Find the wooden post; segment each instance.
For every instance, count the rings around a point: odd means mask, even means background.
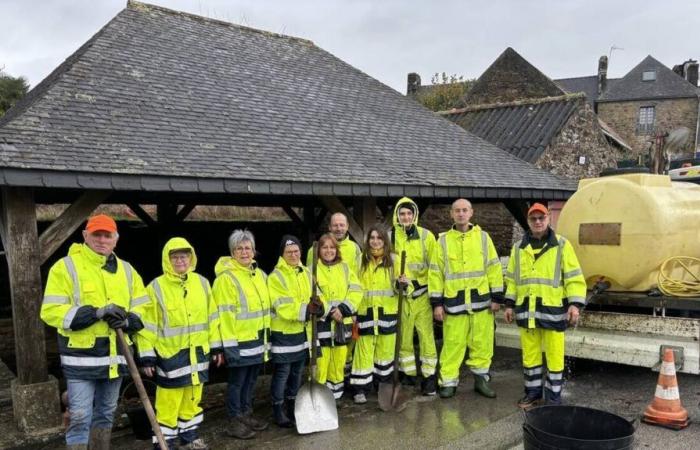
[[[44,264],[48,259],[82,223],[89,215],[93,211],[108,197],[109,192],[105,191],[88,191],[83,194],[60,215],[41,235],[39,239],[40,247],[40,264]]]
[[[363,230],[363,237],[371,225],[377,224],[377,203],[375,198],[371,197],[362,197],[354,199],[354,207],[353,207],[355,219]]]
[[[2,187],[2,201],[5,232],[3,243],[7,255],[11,292],[14,335],[18,382],[24,385],[44,382],[48,380],[48,375],[43,323],[40,319],[40,309],[42,301],[42,287],[40,269],[40,255],[35,202],[33,192],[30,188]]]

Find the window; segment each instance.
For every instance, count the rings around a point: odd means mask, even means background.
[[[637,132],[640,134],[648,134],[653,133],[654,129],[655,115],[655,106],[643,106],[639,108],[639,113],[637,127]]]
[[[643,71],[642,76],[642,81],[655,81],[656,79],[656,75],[657,75],[655,70],[651,70],[649,71]]]

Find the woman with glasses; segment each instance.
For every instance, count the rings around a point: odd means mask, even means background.
[[[143,315],[144,331],[135,338],[144,375],[154,377],[157,385],[155,405],[157,420],[169,448],[178,448],[178,436],[180,441],[179,449],[204,450],[209,448],[198,435],[198,429],[203,419],[203,412],[200,406],[203,384],[208,381],[210,349],[220,346],[220,337],[218,316],[208,280],[195,272],[197,258],[194,249],[187,240],[178,237],[168,240],[162,252],[162,262],[163,274],[152,281],[147,288],[151,303]],[[220,354],[216,354],[213,359],[218,367],[223,362]],[[154,436],[154,448],[160,448]]]
[[[230,420],[226,433],[230,436],[239,439],[252,439],[260,431],[267,428],[268,422],[253,416],[253,393],[256,381],[263,364],[267,360],[269,347],[270,301],[265,273],[257,267],[255,260],[255,238],[249,230],[235,230],[228,239],[228,245],[231,256],[220,257],[215,267],[216,279],[213,286],[213,293],[218,309],[222,341],[220,346],[228,371],[228,383],[226,397],[227,412]]]

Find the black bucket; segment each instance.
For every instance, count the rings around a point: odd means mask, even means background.
[[[129,392],[131,388],[136,386],[132,380],[124,389],[122,393],[122,401],[134,435],[139,440],[151,440],[153,435],[151,425],[145,409],[140,401],[137,392],[136,396],[128,397],[135,394]],[[154,381],[142,379],[142,380],[153,405],[153,398],[156,388]]]
[[[542,406],[527,411],[523,426],[524,446],[525,450],[546,450],[563,449],[586,450],[619,450],[632,449],[635,431],[635,427],[633,423],[623,418],[611,413],[595,409],[575,406]]]

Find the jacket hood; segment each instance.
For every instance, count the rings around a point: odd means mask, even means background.
[[[164,274],[173,276],[180,279],[182,276],[175,273],[172,267],[169,256],[170,252],[174,250],[188,249],[191,253],[190,265],[188,269],[187,274],[194,271],[197,263],[197,259],[195,251],[191,244],[186,239],[179,237],[175,237],[166,242],[162,252],[162,268]]]
[[[414,201],[407,197],[402,197],[396,204],[394,210],[392,219],[393,225],[396,228],[402,227],[402,226],[399,220],[399,209],[403,206],[407,206],[413,210],[414,214],[412,225],[417,227],[418,223],[419,210],[417,205]]]
[[[217,277],[222,273],[231,270],[253,270],[257,268],[257,264],[255,260],[253,260],[250,267],[245,267],[236,261],[233,257],[229,256],[223,256],[218,259],[215,265],[215,274]]]

